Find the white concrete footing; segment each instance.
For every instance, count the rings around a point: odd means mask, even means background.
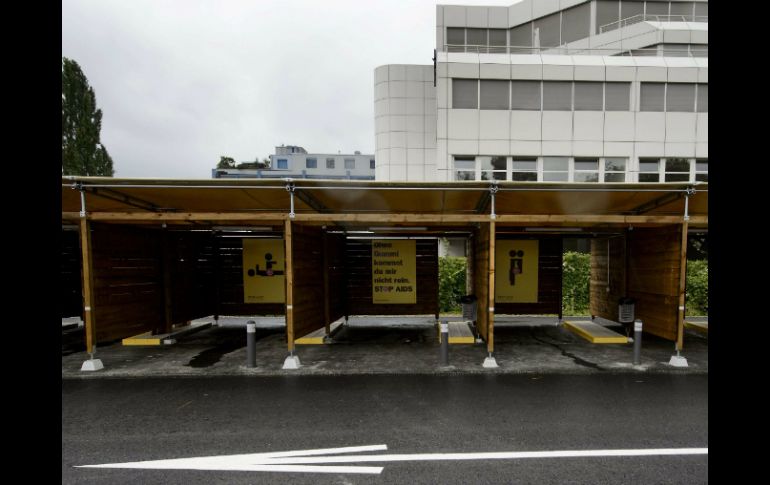
[[[83,362],[81,369],[81,371],[96,371],[100,370],[104,368],[104,366],[101,359],[90,359]]]
[[[300,361],[298,356],[294,355],[294,356],[289,355],[285,360],[282,369],[286,370],[289,369],[298,369],[301,365]]]
[[[494,357],[486,357],[483,363],[483,367],[486,368],[497,368],[499,367]]]
[[[675,355],[670,357],[669,365],[675,367],[688,367],[688,363],[686,358],[678,355]]]

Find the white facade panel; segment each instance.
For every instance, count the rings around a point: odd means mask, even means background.
[[[635,122],[635,135],[634,140],[638,141],[665,142],[665,113],[659,112],[637,112]]]
[[[555,65],[543,64],[542,68],[543,70],[542,79],[547,80],[573,80],[574,74],[574,67],[570,65],[569,66],[561,65]]]
[[[437,168],[435,164],[426,164],[424,167],[424,174],[422,180],[429,181],[437,181],[444,180],[438,178]]]
[[[411,98],[423,98],[425,93],[423,81],[419,80],[419,81],[412,80],[406,82],[406,97]],[[414,71],[408,71],[408,73],[414,73]]]
[[[424,117],[421,115],[410,115],[406,117],[406,131],[411,132],[424,132]]]
[[[440,138],[447,138],[448,134],[448,110],[439,108],[437,111],[437,124],[436,122],[437,130],[437,136]]]
[[[402,115],[391,115],[387,118],[389,118],[389,124],[390,124],[389,128],[391,132],[406,131],[406,116]]]
[[[542,143],[542,156],[570,156],[572,153],[572,142],[570,141],[566,142],[562,141],[548,141],[544,140]]]
[[[449,155],[479,155],[478,144],[478,140],[461,140],[449,139],[447,145]]]
[[[543,140],[573,140],[572,126],[573,118],[571,111],[543,111],[542,132],[542,136]]]
[[[389,103],[388,99],[379,99],[375,101],[375,118],[389,114]]]
[[[693,83],[698,81],[698,68],[668,68],[668,82],[691,82]]]
[[[511,75],[511,69],[510,65],[506,64],[480,64],[480,79],[510,79]]]
[[[383,82],[385,83],[380,83],[375,85],[375,100],[386,100],[388,97],[388,82]]]
[[[390,180],[395,181],[406,181],[406,175],[407,177],[406,169],[406,165],[390,165]]]
[[[448,111],[448,139],[478,140],[479,132],[479,110],[453,109]]]
[[[437,109],[436,102],[436,98],[426,99],[424,97],[423,106],[423,112],[427,115],[432,115],[435,119]],[[435,131],[435,123],[434,128],[432,131]]]
[[[401,165],[406,164],[407,160],[406,155],[406,148],[394,148],[396,147],[390,149],[390,161],[391,165]]]
[[[669,157],[681,157],[690,158],[695,157],[696,150],[695,149],[695,145],[692,143],[678,143],[672,142],[670,143],[666,142],[664,148],[664,156]]]
[[[543,66],[540,64],[511,64],[511,79],[528,80],[540,80],[543,76]]]
[[[436,142],[437,140],[435,132],[427,132],[423,134],[423,145],[426,149],[430,149],[435,150],[436,146]],[[434,159],[435,161],[435,156]]]
[[[389,116],[383,116],[375,118],[375,134],[385,133],[389,131]]]
[[[423,82],[423,76],[422,71],[424,70],[424,66],[406,66],[406,80],[408,83],[419,82]],[[406,87],[409,89],[409,86]]]
[[[376,134],[376,143],[378,147],[390,147],[390,134],[387,132],[383,133],[380,133]]]
[[[424,142],[424,133],[420,132],[410,132],[412,131],[406,133],[407,137],[406,146],[409,148],[421,148],[421,149],[425,147]]]
[[[623,157],[634,158],[634,142],[605,142],[603,149],[603,156],[608,157]]]
[[[687,142],[693,145],[696,140],[696,125],[697,113],[688,113],[670,112],[666,114],[666,142]]]
[[[389,137],[389,146],[391,149],[396,148],[406,148],[407,146],[406,136],[406,132],[401,131],[399,132],[390,132]]]
[[[424,176],[424,165],[421,163],[414,165],[410,164],[406,166],[407,172],[407,181],[422,181]]]
[[[466,27],[479,28],[488,28],[488,16],[487,7],[479,6],[465,6],[466,14]]]
[[[592,140],[601,142],[604,137],[604,112],[598,111],[575,111],[573,119],[574,129],[573,127],[574,140]]]
[[[604,139],[607,141],[633,141],[635,136],[634,125],[635,127],[635,112],[630,112],[612,111],[605,112],[604,131]]]
[[[448,5],[444,5],[443,8],[444,13],[443,18],[444,22],[444,26],[453,27],[462,27],[466,26],[466,9],[464,6]]]
[[[406,115],[406,98],[398,97],[391,97],[389,101],[388,112],[389,115]]]
[[[701,158],[708,158],[708,143],[697,143],[696,146],[696,157]]]
[[[698,113],[696,116],[696,142],[701,143],[708,143],[708,113]]]
[[[605,81],[605,70],[604,66],[574,66],[574,79],[577,81]]]
[[[389,81],[406,81],[406,66],[402,65],[389,65]]]
[[[385,66],[380,66],[375,69],[375,84],[377,84],[388,81],[388,71],[389,69],[387,65],[383,65]]]
[[[388,84],[388,96],[391,98],[406,98],[406,81],[393,81],[391,80]]]
[[[540,156],[543,154],[542,147],[542,142],[538,141],[524,141],[512,140],[510,143],[511,148],[510,151],[511,155],[518,156]]]
[[[479,153],[486,155],[492,155],[507,156],[510,146],[510,141],[506,139],[504,140],[479,140]]]
[[[542,111],[529,111],[511,110],[511,129],[510,136],[511,140],[541,140],[542,136]]]
[[[661,157],[664,152],[665,147],[663,142],[635,142],[634,149],[636,157]]]
[[[690,39],[689,43],[698,44],[708,44],[708,30],[690,30]]]
[[[424,148],[407,148],[407,165],[410,166],[421,167],[424,163]]]
[[[506,140],[506,145],[510,135],[510,111],[506,110],[480,110],[479,115],[479,126],[480,124],[479,137],[482,140]]]
[[[691,30],[663,30],[663,43],[675,43],[686,44],[691,42]]]
[[[434,164],[435,166],[436,160],[436,156],[435,139],[433,142],[433,147],[425,148],[424,151],[424,159],[426,164]]]
[[[418,115],[422,116],[424,112],[424,103],[422,98],[406,98],[405,103],[406,107],[405,112],[406,115]]]
[[[479,63],[449,63],[448,74],[449,78],[479,78]]]
[[[602,156],[604,155],[603,151],[604,145],[602,141],[583,141],[575,140],[572,144],[572,156],[582,156],[591,157]]]
[[[613,66],[609,65],[605,67],[605,71],[606,81],[611,82],[630,82],[635,80],[636,76],[636,67],[626,66]]]
[[[640,82],[666,82],[668,78],[668,69],[664,67],[638,66],[637,69],[636,80]]]
[[[510,26],[516,26],[529,21],[533,20],[532,14],[533,0],[521,0],[520,2],[514,3],[508,7],[508,17]]]
[[[706,68],[699,67],[698,70],[698,82],[703,83],[708,83],[708,70],[707,66]]]
[[[509,28],[508,17],[508,7],[486,7],[488,10],[488,28]]]
[[[555,12],[559,10],[559,0],[535,0],[533,3],[533,8],[532,12],[533,18],[541,17]]]

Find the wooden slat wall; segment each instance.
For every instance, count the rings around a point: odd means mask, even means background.
[[[80,316],[82,319],[83,305],[81,279],[81,258],[78,231],[67,231],[63,230],[61,238],[60,275],[58,286],[59,286],[59,300],[60,316],[63,318],[67,317]]]
[[[329,317],[330,323],[342,317],[346,314],[346,309],[347,293],[345,252],[346,240],[345,235],[335,234],[328,234],[326,243],[327,259],[328,268],[327,269],[328,279]]]
[[[162,329],[164,321],[163,292],[161,263],[162,247],[160,231],[103,224],[93,224],[92,241],[93,252],[95,339],[96,343],[106,342],[135,335],[144,332]]]
[[[435,315],[438,311],[438,245],[437,240],[417,239],[416,244],[417,304],[372,304],[372,240],[347,239],[346,244],[346,255],[348,287],[348,314],[357,315],[423,315],[428,314]]]
[[[591,314],[614,321],[618,321],[618,302],[620,298],[626,296],[626,246],[625,237],[592,239],[591,242],[590,307]],[[608,261],[609,263],[609,282],[608,279]],[[609,243],[609,260],[608,257],[608,241]],[[609,284],[610,291],[606,292]]]
[[[635,299],[635,317],[643,320],[643,331],[673,341],[677,336],[677,316],[679,296],[681,226],[669,226],[657,228],[635,228],[628,233],[628,296]]]
[[[242,239],[238,238],[220,237],[216,241],[219,246],[220,310],[220,315],[285,315],[285,307],[284,303],[244,303],[243,274],[243,265],[242,258],[243,248]]]
[[[214,239],[210,233],[184,233],[174,232],[168,234],[170,246],[170,262],[171,284],[172,318],[173,324],[177,324],[214,314],[215,310],[216,284],[214,266]]]
[[[542,314],[559,314],[561,310],[561,291],[563,267],[562,262],[562,240],[561,237],[539,238],[538,277],[538,303],[495,303],[495,314],[527,314],[531,315]],[[497,240],[508,239],[522,239],[522,236],[506,235],[497,237]]]
[[[488,286],[489,266],[489,253],[490,231],[488,224],[482,224],[480,228],[475,230],[474,237],[472,241],[474,266],[473,267],[473,279],[474,293],[477,298],[477,314],[476,325],[479,335],[486,341],[488,341],[488,329],[489,315],[488,306],[489,290]]]
[[[300,338],[311,332],[324,327],[325,323],[324,312],[324,294],[323,231],[317,227],[294,224],[292,228],[293,280],[293,306],[294,340]]]

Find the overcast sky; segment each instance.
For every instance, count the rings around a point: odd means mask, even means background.
[[[62,0],[62,56],[78,61],[96,94],[97,105],[103,112],[101,140],[112,156],[117,177],[209,178],[221,155],[233,157],[237,162],[260,160],[272,153],[278,144],[300,145],[312,153],[375,153],[373,82],[374,68],[384,64],[430,64],[435,42],[435,4],[510,5],[514,0],[438,2],[434,0],[127,0]]]

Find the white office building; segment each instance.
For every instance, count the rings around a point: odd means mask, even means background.
[[[374,180],[375,171],[375,155],[361,154],[358,150],[351,154],[315,154],[309,153],[301,146],[290,145],[275,147],[275,153],[270,155],[270,168],[261,169],[251,168],[237,169],[233,168],[227,169],[216,168],[212,170],[212,178],[292,178]]]
[[[521,0],[509,6],[437,6],[435,65],[384,65],[375,69],[376,180],[412,181],[495,180],[558,182],[690,182],[708,181],[708,1]]]

